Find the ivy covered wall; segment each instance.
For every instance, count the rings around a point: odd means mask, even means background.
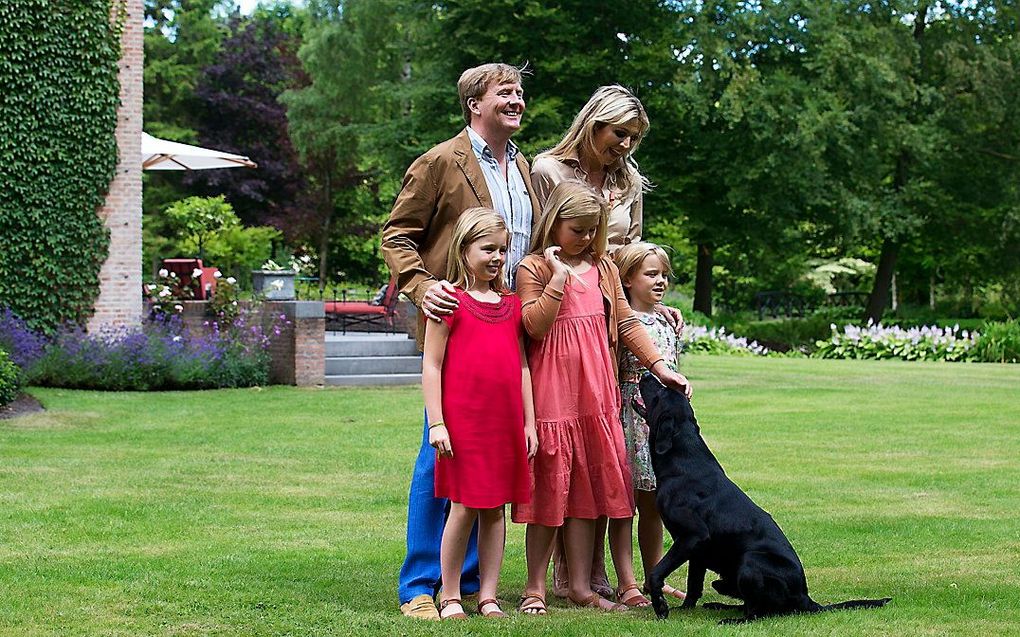
[[[113,177],[117,159],[116,129],[119,86],[118,82],[119,36],[123,13],[121,0],[21,0],[0,3],[0,262],[0,305],[7,305],[34,327],[49,330],[66,321],[82,324],[90,314],[99,289],[99,270],[108,252],[109,235],[97,213]]]

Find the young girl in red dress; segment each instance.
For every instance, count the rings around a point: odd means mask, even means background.
[[[530,500],[528,462],[537,448],[530,374],[524,350],[519,298],[508,291],[503,273],[510,233],[499,213],[487,208],[471,208],[459,216],[449,252],[447,280],[457,287],[458,308],[441,322],[429,321],[426,327],[422,379],[431,445],[437,449],[435,496],[451,500],[440,551],[442,582],[439,611],[442,619],[461,619],[467,617],[460,601],[460,578],[470,532],[477,518],[480,584],[478,612],[487,618],[504,616],[495,598],[505,541],[504,504],[526,503]]]
[[[528,357],[533,375],[538,451],[534,458],[532,502],[513,506],[513,520],[529,524],[526,533],[527,584],[519,607],[524,613],[545,614],[546,577],[556,529],[561,529],[568,572],[568,596],[576,605],[611,610],[650,604],[637,585],[633,567],[632,528],[634,498],[620,415],[620,392],[617,384],[616,351],[620,341],[637,356],[641,363],[667,385],[690,394],[688,380],[668,367],[627,303],[616,266],[607,255],[607,205],[599,195],[583,182],[566,180],[551,191],[532,239],[531,253],[521,263],[516,275],[523,322],[529,337]],[[609,517],[610,546],[618,581],[615,604],[592,591],[590,581],[596,518]]]

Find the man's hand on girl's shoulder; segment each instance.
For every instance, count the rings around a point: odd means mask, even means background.
[[[443,316],[450,315],[458,307],[459,303],[455,296],[455,288],[449,281],[443,280],[436,282],[428,288],[422,300],[421,310],[428,319],[441,322]]]
[[[655,311],[664,316],[670,326],[674,329],[677,336],[681,336],[685,325],[684,319],[680,310],[660,303],[655,306]]]

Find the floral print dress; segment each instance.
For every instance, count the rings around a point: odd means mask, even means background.
[[[652,467],[649,446],[649,429],[646,422],[633,408],[632,399],[640,396],[638,384],[646,370],[627,348],[621,348],[619,365],[621,397],[622,401],[621,418],[634,489],[642,491],[652,491],[656,489],[656,482]],[[667,364],[676,372],[680,344],[676,333],[662,314],[635,312],[635,315],[645,328]]]

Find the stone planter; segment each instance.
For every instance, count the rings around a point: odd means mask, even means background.
[[[254,293],[268,300],[295,300],[295,282],[296,272],[289,270],[252,270]]]

